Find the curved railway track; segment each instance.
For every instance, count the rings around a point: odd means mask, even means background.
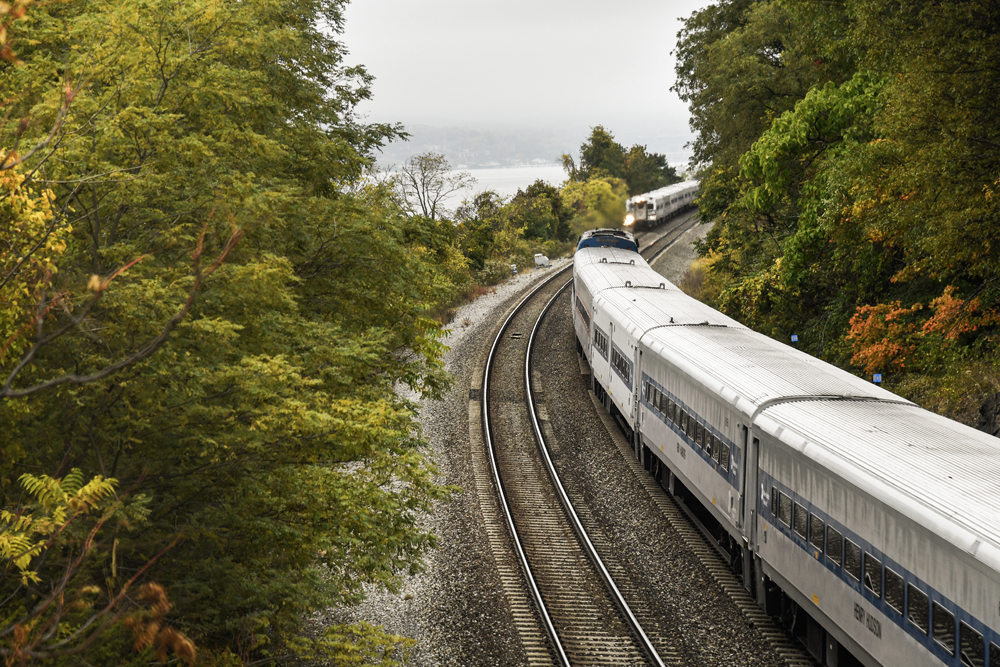
[[[544,440],[537,443],[531,433],[541,434],[529,391],[529,350],[537,322],[553,299],[565,288],[558,273],[534,290],[505,321],[488,357],[483,398],[484,432],[502,508],[538,612],[549,635],[557,665],[617,664],[665,664],[642,629],[580,524],[544,451]]]
[[[549,637],[552,659],[560,665],[614,664],[681,664],[679,653],[662,633],[649,637],[617,585],[610,569],[604,564],[560,482],[547,450],[532,396],[530,353],[542,316],[569,283],[558,280],[569,270],[565,268],[544,282],[523,299],[503,324],[488,355],[481,394],[484,436],[502,511],[542,625]],[[691,216],[679,220],[642,250],[651,259],[668,248],[695,223]]]
[[[479,400],[482,434],[502,516],[533,602],[534,614],[525,608],[528,600],[511,600],[531,664],[585,665],[596,664],[634,664],[685,665],[684,652],[670,642],[673,634],[644,603],[640,593],[628,590],[627,578],[615,562],[602,563],[600,553],[611,552],[598,536],[592,541],[584,525],[594,526],[591,517],[579,518],[545,447],[546,415],[537,413],[531,379],[531,349],[544,314],[569,284],[567,268],[554,274],[521,301],[501,326],[487,358],[480,386],[472,392]],[[633,456],[625,456],[635,475],[713,578],[788,665],[816,664],[764,615],[677,505],[648,477]],[[640,241],[642,255],[650,262],[669,248],[696,223],[692,215],[675,221],[663,234],[648,233]],[[609,430],[624,454],[633,452],[608,421]],[[539,622],[546,637],[525,630]],[[491,527],[491,541],[497,542],[499,525]],[[513,594],[509,570],[504,586]]]

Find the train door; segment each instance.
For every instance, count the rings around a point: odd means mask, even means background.
[[[758,495],[758,469],[760,442],[756,434],[748,432],[747,428],[743,426],[744,451],[743,490],[741,497],[741,514],[742,530],[744,538],[743,563],[743,579],[745,588],[752,593],[755,579],[753,569],[754,560],[753,555],[756,551],[756,522]]]
[[[635,370],[633,374],[633,392],[632,415],[632,422],[634,425],[634,430],[638,433],[641,426],[640,419],[641,412],[639,408],[640,398],[643,388],[641,387],[642,367],[641,363],[642,357],[642,352],[637,342],[635,348],[636,352],[635,359]]]

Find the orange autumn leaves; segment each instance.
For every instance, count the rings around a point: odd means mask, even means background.
[[[982,310],[979,298],[963,299],[956,296],[955,286],[947,286],[942,295],[932,300],[927,308],[920,302],[905,308],[900,301],[859,307],[851,319],[847,338],[853,349],[852,362],[869,373],[905,370],[925,346],[946,346],[964,333],[972,332],[984,327],[1000,323],[1000,313],[994,310]]]

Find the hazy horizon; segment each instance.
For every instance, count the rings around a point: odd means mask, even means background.
[[[372,100],[361,103],[358,111],[370,122],[398,122],[414,132],[419,127],[449,130],[531,133],[545,135],[561,147],[558,151],[575,154],[592,127],[599,124],[610,130],[622,145],[642,144],[674,161],[691,137],[686,106],[669,89],[675,80],[673,51],[681,19],[709,4],[707,0],[685,0],[654,5],[643,0],[623,0],[612,8],[595,0],[482,0],[475,4],[459,0],[365,0],[348,5],[343,40],[349,51],[347,63],[363,65],[375,78]]]

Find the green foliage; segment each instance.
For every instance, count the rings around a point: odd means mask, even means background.
[[[627,185],[620,179],[603,176],[597,176],[585,181],[569,181],[562,190],[563,201],[574,211],[574,217],[571,224],[573,233],[577,235],[591,228],[619,226],[624,218],[626,202],[628,198]]]
[[[41,192],[26,181],[23,168],[17,165],[0,172],[0,218],[5,222],[0,228],[0,267],[7,278],[0,282],[0,359],[17,358],[28,345],[26,334],[37,317],[38,297],[50,286],[53,274],[58,273],[58,260],[65,251],[67,238],[72,231],[68,225],[56,219],[51,206],[53,195],[49,190]]]
[[[500,283],[512,275],[511,266],[507,260],[486,260],[482,269],[475,274],[476,281],[479,285],[486,286],[492,286]]]
[[[569,239],[571,233],[570,224],[573,214],[572,210],[564,203],[560,190],[540,180],[537,180],[525,190],[519,190],[508,205],[510,216],[514,225],[524,230],[523,234],[526,239],[542,240],[555,239],[564,241]]]
[[[948,5],[861,0],[830,3],[807,0],[774,0],[760,3],[722,1],[690,16],[680,34],[677,91],[691,104],[695,155],[703,187],[699,202],[702,218],[716,223],[702,246],[704,293],[725,310],[754,327],[781,338],[796,332],[807,350],[849,367],[895,372],[897,388],[910,387],[929,407],[969,417],[954,381],[937,381],[989,352],[1000,294],[996,285],[998,240],[997,175],[1000,171],[995,100],[1000,92],[1000,76],[995,66],[1000,16],[995,4],[982,1]],[[952,342],[922,328],[940,318],[924,303],[983,315],[980,323]]]
[[[636,145],[629,149],[616,142],[612,134],[601,125],[593,127],[591,135],[580,147],[580,166],[576,167],[570,155],[563,155],[563,164],[569,175],[571,182],[586,182],[592,179],[611,178],[620,179],[625,182],[630,196],[647,192],[677,182],[681,180],[674,168],[667,163],[665,156],[654,153],[647,153],[646,146]]]
[[[473,271],[482,271],[488,260],[502,260],[508,258],[515,248],[517,241],[524,234],[524,228],[516,226],[508,208],[508,202],[495,191],[487,190],[474,196],[473,200],[463,203],[456,212],[457,223],[460,246]]]
[[[20,33],[22,66],[0,68],[0,86],[11,105],[4,136],[18,136],[19,115],[31,118],[21,139],[28,146],[55,130],[54,153],[39,152],[24,170],[36,169],[33,184],[14,184],[32,201],[51,189],[51,210],[36,222],[57,224],[50,255],[59,271],[40,281],[38,271],[22,272],[19,285],[48,303],[63,295],[41,326],[44,332],[68,330],[42,347],[16,380],[19,388],[62,375],[110,368],[159,336],[177,312],[187,312],[164,346],[106,378],[5,400],[0,440],[0,507],[15,507],[23,473],[69,466],[121,482],[134,499],[103,528],[115,539],[97,542],[78,572],[80,585],[145,572],[164,585],[172,621],[210,655],[252,660],[280,654],[311,610],[359,600],[365,583],[395,588],[402,573],[416,571],[435,540],[417,519],[446,494],[423,450],[413,406],[396,396],[398,382],[433,398],[446,389],[441,325],[431,316],[461,290],[469,272],[450,223],[402,214],[385,188],[361,185],[374,148],[401,134],[395,126],[361,124],[352,110],[369,95],[370,78],[361,67],[346,67],[340,42],[344,4],[277,0],[237,5],[211,0],[94,3],[84,0],[35,7]],[[192,253],[208,260],[228,248],[224,261],[199,285]],[[3,331],[16,331],[24,321],[23,309],[3,316]],[[90,311],[93,275],[100,285],[117,276]],[[78,82],[65,118],[65,79]],[[10,355],[1,362],[6,377],[20,360]],[[243,236],[234,250],[225,245],[234,228]],[[97,656],[108,665],[123,661],[107,651]],[[6,598],[15,582],[0,582],[0,595]],[[176,543],[161,559],[150,562],[165,546]]]
[[[320,637],[313,639],[299,638],[293,647],[299,659],[314,660],[334,658],[337,665],[377,665],[381,667],[398,667],[406,664],[409,652],[415,644],[413,640],[393,635],[367,623],[360,623],[355,625],[345,626],[332,626],[324,630]]]
[[[50,540],[64,529],[69,522],[81,515],[85,515],[114,493],[117,480],[112,479],[104,480],[100,475],[86,482],[81,470],[74,469],[62,479],[55,479],[46,475],[36,476],[25,473],[19,479],[21,486],[32,500],[31,504],[14,511],[0,508],[0,561],[3,565],[0,580],[7,579],[13,569],[21,583],[40,582],[38,572],[30,568],[32,563],[50,544]]]
[[[508,200],[490,190],[479,193],[460,207],[456,213],[458,242],[480,285],[491,285],[510,275],[509,265],[513,263],[522,268],[534,263],[532,258],[535,252],[562,254],[569,249],[574,211],[566,202],[564,192],[542,181],[538,180]]]

